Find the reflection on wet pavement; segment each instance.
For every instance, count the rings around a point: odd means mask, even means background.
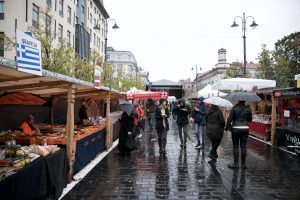
[[[190,126],[188,146],[186,150],[181,149],[175,123],[170,120],[170,125],[171,129],[168,133],[167,156],[159,156],[157,141],[152,141],[153,138],[157,139],[155,133],[150,134],[147,131],[139,141],[139,149],[133,152],[130,156],[120,157],[116,148],[104,159],[77,185],[62,199],[73,199],[172,199],[251,199],[300,199],[300,160],[295,156],[269,146],[253,139],[249,139],[248,145],[247,170],[232,170],[227,168],[227,164],[232,163],[232,147],[230,138],[230,134],[225,134],[218,151],[219,155],[219,159],[215,162],[211,162],[207,156],[210,149],[210,144],[207,140],[206,145],[204,150],[197,150],[192,146],[196,141],[192,127]]]

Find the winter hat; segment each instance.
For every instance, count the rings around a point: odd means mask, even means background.
[[[205,98],[201,96],[200,98],[199,96],[199,101],[203,101],[204,99]]]

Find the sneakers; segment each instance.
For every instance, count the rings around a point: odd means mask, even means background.
[[[142,138],[142,134],[140,134],[135,138],[139,139]]]
[[[195,147],[196,149],[200,149],[201,147],[201,145],[199,141]]]
[[[209,154],[208,156],[211,160],[216,161],[217,160],[217,156],[214,156]]]

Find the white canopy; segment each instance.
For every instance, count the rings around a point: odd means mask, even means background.
[[[128,94],[132,93],[143,92],[143,90],[139,90],[135,87],[131,87],[129,91],[125,92]]]
[[[227,95],[227,93],[224,93],[217,90],[213,90],[211,85],[209,83],[207,86],[202,89],[198,91],[198,97],[202,97],[201,96],[205,98],[214,97],[212,96],[218,97],[216,96],[222,97]]]
[[[255,89],[259,89],[276,87],[276,81],[272,80],[259,79],[249,78],[231,78],[229,79],[223,79],[219,81],[212,86],[213,89],[222,90],[244,90],[251,91]]]

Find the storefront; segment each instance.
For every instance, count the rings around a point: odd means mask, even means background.
[[[1,195],[10,199],[26,199],[27,195],[41,199],[45,199],[54,196],[59,197],[67,182],[71,182],[73,175],[85,166],[101,152],[111,147],[113,140],[113,136],[110,129],[111,125],[106,116],[110,116],[111,108],[111,102],[119,98],[124,98],[124,94],[106,87],[94,88],[93,84],[45,70],[43,70],[43,76],[39,76],[17,71],[15,66],[11,65],[0,65],[0,95],[15,93],[20,93],[31,94],[45,100],[47,104],[39,105],[24,105],[6,104],[0,105],[0,120],[3,122],[17,120],[12,123],[7,123],[5,128],[0,129],[0,139],[3,144],[2,159],[0,163],[1,174],[0,187]],[[35,114],[35,119],[41,131],[41,134],[30,136],[17,129],[17,128],[27,114]],[[101,108],[95,109],[91,105],[88,124],[78,124],[77,114],[82,101],[88,101],[93,105],[98,102]],[[33,177],[38,180],[31,180],[27,172],[33,173],[34,170],[41,174]],[[7,153],[9,148],[14,148],[14,155],[10,158],[3,155]],[[28,156],[31,152],[35,153],[39,151],[41,156],[34,159]],[[24,197],[20,198],[10,191],[21,191],[20,187],[24,187],[24,183],[26,187],[18,194]],[[53,180],[60,182],[62,184],[56,184],[58,188],[53,188]],[[54,147],[55,151],[44,154],[48,149]],[[15,183],[21,178],[22,178],[22,185]],[[15,159],[20,159],[19,164],[15,163]],[[46,188],[41,188],[40,184],[46,185]],[[60,177],[52,177],[52,174],[56,174]],[[15,155],[22,153],[21,158]],[[33,183],[27,185],[28,181]],[[10,188],[9,192],[6,188]]]
[[[289,89],[273,90],[274,100],[272,116],[272,127],[275,127],[272,134],[273,138],[272,143],[278,146],[294,151],[294,148],[291,146],[300,146],[300,88],[287,88]],[[276,121],[280,122],[276,126]]]

